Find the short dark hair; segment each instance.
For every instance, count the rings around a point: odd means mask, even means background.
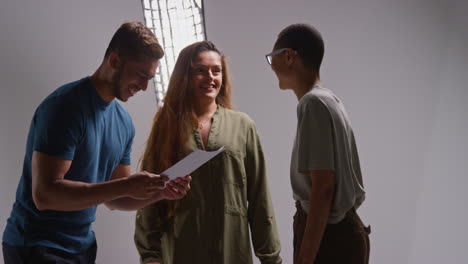
[[[273,49],[290,48],[296,51],[301,58],[303,63],[306,67],[317,71],[318,74],[324,55],[324,42],[319,31],[313,27],[307,24],[292,24],[284,29],[280,32]]]
[[[136,60],[140,60],[144,57],[148,57],[159,60],[164,56],[164,52],[153,32],[141,22],[133,21],[123,23],[115,33],[110,42],[105,54],[105,59],[109,56],[111,52],[115,52],[124,59]]]

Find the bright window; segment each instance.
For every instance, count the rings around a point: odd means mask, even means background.
[[[161,106],[168,85],[170,74],[172,71],[179,53],[186,46],[195,42],[205,40],[205,31],[203,9],[203,4],[202,0],[142,0],[145,22],[148,27],[154,32],[165,52],[165,56],[161,59],[158,71],[154,79],[156,98],[157,104]]]

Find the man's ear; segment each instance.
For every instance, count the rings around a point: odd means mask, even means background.
[[[111,52],[107,60],[107,62],[108,66],[112,69],[115,70],[119,68],[121,64],[121,59],[119,55],[115,52]]]
[[[287,49],[285,52],[285,61],[287,66],[291,66],[294,62],[295,61],[297,56],[297,52],[291,49]]]

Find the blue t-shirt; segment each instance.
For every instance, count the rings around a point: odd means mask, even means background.
[[[30,126],[21,178],[17,189],[16,200],[14,204],[3,235],[3,242],[15,246],[31,246],[40,245],[59,249],[72,253],[80,253],[91,247],[95,240],[95,236],[91,226],[95,218],[96,206],[78,211],[71,211],[37,210],[32,198],[31,165],[33,151],[40,152],[67,160],[72,160],[71,166],[64,179],[92,183],[108,181],[116,167],[120,164],[130,164],[130,153],[135,131],[130,115],[115,99],[110,103],[103,101],[98,94],[89,77],[65,85],[57,89],[42,102],[36,110]]]

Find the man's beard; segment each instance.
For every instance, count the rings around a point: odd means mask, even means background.
[[[118,68],[120,69],[117,69],[112,79],[112,89],[115,97],[121,101],[125,101],[127,100],[123,100],[121,92],[121,83],[122,71],[122,67]]]

